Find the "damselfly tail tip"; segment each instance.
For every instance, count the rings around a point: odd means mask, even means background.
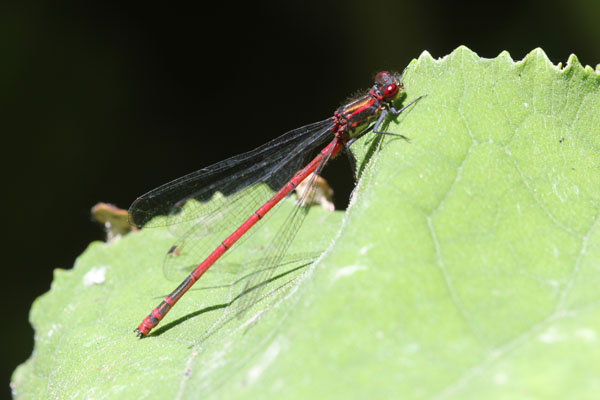
[[[136,335],[136,336],[141,339],[145,337],[146,335],[143,334],[139,329],[140,328],[137,328],[132,331],[137,334]]]

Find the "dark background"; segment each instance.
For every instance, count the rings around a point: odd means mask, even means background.
[[[382,69],[400,70],[426,49],[435,57],[442,57],[463,43],[483,57],[492,58],[507,49],[515,59],[522,59],[530,50],[541,46],[553,62],[565,62],[573,52],[583,64],[600,64],[600,32],[597,28],[600,9],[597,1],[546,2],[526,1],[480,2],[442,1],[311,1],[233,2],[197,2],[195,6],[120,2],[83,3],[55,0],[4,5],[0,11],[0,95],[4,217],[2,311],[2,395],[9,396],[8,382],[12,370],[31,355],[34,333],[27,320],[32,300],[49,289],[54,268],[69,268],[90,241],[103,238],[102,229],[91,222],[89,209],[100,200],[125,208],[142,193],[173,178],[254,147],[293,128],[328,117],[347,96],[370,85],[374,73]],[[333,162],[325,176],[335,183],[337,205],[343,208],[353,184],[345,160]]]

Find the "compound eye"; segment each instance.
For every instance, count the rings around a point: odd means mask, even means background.
[[[386,100],[391,100],[395,98],[398,94],[399,93],[399,89],[398,85],[394,83],[395,84],[390,84],[385,87],[383,91],[383,98]]]

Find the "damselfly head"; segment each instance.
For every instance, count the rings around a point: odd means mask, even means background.
[[[401,76],[395,73],[390,73],[386,71],[382,71],[377,74],[375,78],[375,84],[377,89],[382,97],[384,101],[392,101],[396,99],[401,91],[404,89],[404,85],[400,81]]]

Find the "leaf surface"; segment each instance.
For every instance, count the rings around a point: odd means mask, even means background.
[[[12,376],[16,398],[175,398],[179,399],[330,398],[592,398],[600,389],[600,130],[600,76],[571,57],[565,69],[552,65],[541,50],[534,50],[523,60],[515,63],[506,52],[494,59],[483,59],[464,47],[437,61],[426,52],[410,64],[404,78],[408,96],[405,103],[420,95],[428,95],[388,124],[387,130],[408,136],[411,141],[369,134],[354,144],[360,180],[346,215],[312,208],[290,254],[327,250],[315,265],[290,264],[291,272],[269,282],[265,298],[237,319],[227,305],[240,290],[244,269],[235,266],[259,255],[265,238],[273,234],[287,213],[283,209],[227,260],[231,264],[212,269],[197,283],[205,288],[186,295],[149,338],[137,341],[131,331],[173,286],[161,277],[162,256],[172,240],[162,229],[143,230],[112,245],[93,243],[79,259],[72,271],[57,270],[51,291],[35,301],[30,317],[37,333],[34,355]],[[96,269],[106,268],[104,283],[84,286],[83,277]],[[293,206],[291,199],[282,208]]]

